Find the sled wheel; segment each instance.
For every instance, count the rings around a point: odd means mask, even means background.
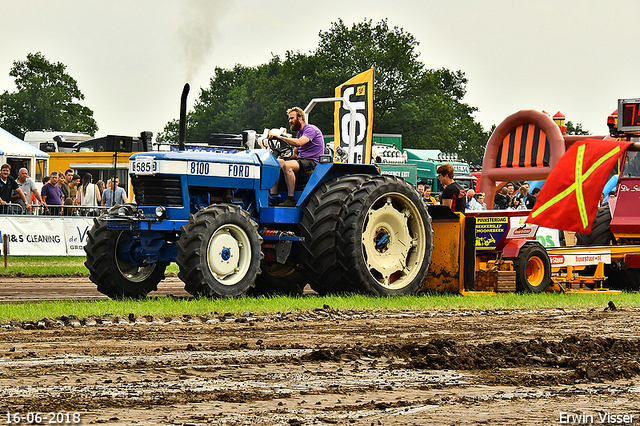
[[[118,253],[124,250],[133,251],[138,243],[135,233],[127,231],[114,231],[108,230],[106,221],[96,218],[93,226],[89,232],[85,250],[87,257],[85,264],[90,273],[90,280],[96,284],[99,292],[113,299],[132,298],[145,298],[149,292],[157,290],[157,284],[165,278],[164,272],[168,263],[158,263],[142,266],[137,266],[119,258]]]
[[[206,207],[190,217],[189,222],[183,226],[181,235],[177,244],[178,250],[176,261],[180,268],[179,277],[185,284],[185,290],[191,294],[212,297],[235,297],[243,295],[254,285],[259,270],[262,254],[260,248],[262,239],[257,230],[257,225],[247,212],[236,206],[227,204]]]
[[[617,263],[613,263],[612,265],[605,265],[605,274],[608,278],[604,282],[604,286],[613,289],[631,291],[640,291],[640,270],[634,268],[630,269],[625,265],[621,270]]]
[[[526,243],[522,248],[518,257],[513,260],[516,273],[516,289],[521,292],[538,293],[546,291],[551,282],[551,263],[548,255],[544,247],[537,243]]]
[[[424,203],[417,192],[405,180],[392,176],[376,176],[362,183],[349,197],[342,212],[338,234],[341,242],[338,246],[341,252],[339,257],[342,268],[351,284],[368,294],[385,295],[395,295],[414,294],[421,286],[431,261],[432,241],[431,219]]]

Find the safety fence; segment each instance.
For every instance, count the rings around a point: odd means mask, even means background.
[[[54,256],[60,255],[85,256],[84,247],[87,241],[88,231],[93,225],[93,217],[80,215],[83,209],[79,209],[79,216],[72,215],[66,216],[60,215],[24,214],[0,214],[0,231],[3,237],[6,237],[8,243],[7,254],[12,255],[31,255]]]
[[[0,205],[0,215],[4,214],[13,215],[58,216],[98,216],[107,210],[107,207],[91,207],[85,206],[63,205],[46,206],[42,205],[30,205],[29,207],[25,207],[17,203],[8,203],[5,205]]]

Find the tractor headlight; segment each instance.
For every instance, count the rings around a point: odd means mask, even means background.
[[[155,209],[155,214],[157,218],[162,218],[166,216],[166,208],[162,206],[157,206]]]

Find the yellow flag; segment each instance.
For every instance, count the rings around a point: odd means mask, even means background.
[[[364,72],[355,76],[335,89],[335,97],[346,97],[356,110],[355,138],[356,163],[370,164],[371,160],[371,151],[373,131],[373,95],[374,67]],[[335,152],[340,145],[348,153],[351,120],[350,111],[343,106],[341,102],[336,102],[334,114],[334,142]],[[352,158],[351,152],[348,158]]]

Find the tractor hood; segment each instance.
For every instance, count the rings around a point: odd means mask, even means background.
[[[221,177],[259,180],[261,189],[270,188],[277,180],[280,173],[280,165],[273,155],[266,149],[258,149],[231,153],[219,152],[195,152],[189,151],[167,152],[149,152],[137,153],[130,156],[130,174],[138,176],[143,175],[163,174],[176,175]]]
[[[157,160],[182,161],[191,161],[239,164],[254,164],[258,165],[267,161],[270,156],[275,165],[277,162],[273,157],[268,150],[263,149],[255,150],[241,151],[232,153],[220,152],[205,152],[183,151],[161,152],[147,152],[135,153],[130,158],[130,162],[139,157],[151,157]]]

